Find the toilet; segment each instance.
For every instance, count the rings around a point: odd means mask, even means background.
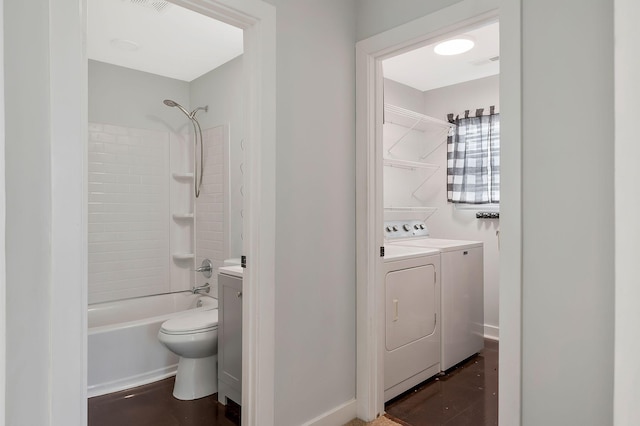
[[[174,386],[173,395],[177,400],[193,400],[214,394],[217,390],[217,352],[218,330],[218,309],[209,309],[172,318],[163,323],[158,334],[158,340],[174,353],[180,357]]]

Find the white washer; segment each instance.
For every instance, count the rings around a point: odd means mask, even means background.
[[[385,294],[385,309],[384,400],[387,401],[439,373],[440,369],[440,255],[438,250],[412,247],[390,245],[385,247],[383,266]]]
[[[423,223],[419,221],[413,221],[407,224],[411,231],[388,243],[386,247],[399,246],[439,250],[441,257],[441,312],[442,316],[441,327],[441,370],[445,371],[482,350],[484,346],[484,300],[483,243],[476,241],[454,240],[428,238],[428,229],[416,230],[415,226]],[[402,223],[400,233],[405,229]],[[395,232],[387,230],[387,234]]]

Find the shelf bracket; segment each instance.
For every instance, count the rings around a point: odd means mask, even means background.
[[[412,131],[416,128],[421,121],[422,120],[418,119],[401,137],[388,148],[387,152],[390,153],[393,148],[398,144]]]
[[[420,160],[423,160],[427,158],[428,157],[445,143],[447,142],[447,140],[446,138],[442,141],[430,151],[420,157],[419,156]],[[448,129],[447,132],[448,134]]]
[[[411,196],[415,198],[417,198],[415,194],[416,194],[417,191],[429,181],[439,169],[441,167],[438,167],[433,169],[433,172],[430,173],[416,189],[412,192]]]

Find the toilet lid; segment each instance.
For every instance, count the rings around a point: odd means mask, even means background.
[[[211,309],[188,314],[187,314],[168,320],[162,324],[161,331],[170,334],[183,334],[206,331],[209,329],[214,329],[218,324],[218,309]]]

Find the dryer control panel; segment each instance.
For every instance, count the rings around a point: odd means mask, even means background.
[[[424,221],[418,220],[410,220],[408,221],[386,221],[384,224],[384,235],[385,239],[394,239],[405,238],[420,237],[424,238],[429,236],[429,231]]]

